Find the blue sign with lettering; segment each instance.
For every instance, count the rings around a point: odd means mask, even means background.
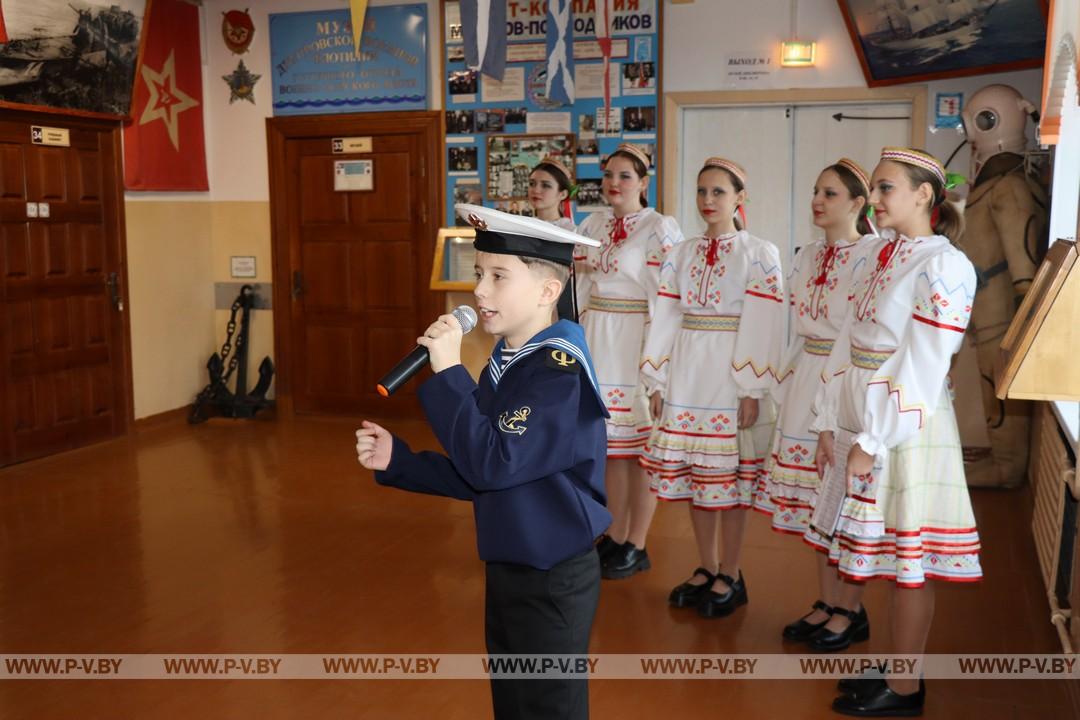
[[[275,14],[269,15],[274,115],[316,114],[397,110],[422,110],[427,108],[428,63],[427,52],[427,7],[421,4],[371,7],[367,9],[359,57],[355,50],[349,9]]]

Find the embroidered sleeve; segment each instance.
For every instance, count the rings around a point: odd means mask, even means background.
[[[786,306],[787,328],[792,336],[792,342],[783,353],[775,386],[772,392],[774,400],[778,403],[782,403],[795,368],[796,363],[802,351],[803,345],[803,338],[798,331],[798,317],[796,289],[801,281],[801,268],[804,263],[805,256],[813,253],[810,248],[803,247],[797,251],[792,261],[792,266],[785,283],[787,299]]]
[[[641,378],[648,394],[659,391],[663,394],[666,390],[670,356],[676,335],[681,322],[682,312],[680,302],[679,266],[680,258],[686,256],[686,252],[676,251],[667,254],[662,261],[659,276],[659,286],[653,306],[653,313],[641,359]]]
[[[896,350],[874,374],[868,384],[863,431],[854,439],[867,453],[881,455],[915,434],[935,410],[946,383],[952,355],[958,351],[969,320],[975,292],[975,275],[971,262],[958,250],[949,248],[930,260],[916,278],[912,316],[904,339]]]
[[[675,245],[683,241],[684,237],[677,223],[672,217],[662,216],[660,222],[651,232],[647,242],[645,255],[646,265],[643,280],[645,295],[649,303],[650,319],[653,315],[659,286],[660,271],[664,260]]]
[[[589,247],[579,244],[574,247],[574,266],[577,303],[579,310],[579,315],[583,315],[587,311],[594,281],[592,275],[592,268],[589,262]],[[595,238],[595,230],[597,215],[593,214],[584,221],[578,232],[587,237]]]
[[[773,243],[761,242],[760,246],[752,251],[748,270],[741,315],[732,360],[732,371],[739,397],[761,398],[774,384],[778,375],[784,341],[787,298],[784,293],[779,251]]]

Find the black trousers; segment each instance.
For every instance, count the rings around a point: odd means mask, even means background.
[[[563,562],[546,571],[512,563],[488,563],[486,567],[486,646],[489,654],[587,654],[591,630],[600,595],[600,563],[595,547]],[[491,679],[491,686],[495,720],[586,720],[588,716],[588,680]]]

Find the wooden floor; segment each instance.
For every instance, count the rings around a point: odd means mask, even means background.
[[[0,653],[482,653],[483,567],[476,555],[471,507],[463,503],[379,488],[355,461],[352,420],[302,419],[294,421],[212,421],[194,428],[178,423],[141,431],[131,437],[0,471]],[[0,718],[24,718],[482,718],[491,716],[485,681],[48,681],[0,681]],[[654,569],[629,580],[605,583],[591,649],[596,653],[785,652],[778,639],[781,625],[805,612],[814,588],[811,551],[790,537],[774,534],[756,513],[748,533],[744,570],[751,603],[726,620],[706,621],[666,606],[666,593],[697,564],[684,506],[661,506],[649,543]],[[1031,501],[1027,490],[974,493],[986,578],[980,585],[941,587],[929,652],[1058,653],[1028,527]],[[815,681],[610,681],[592,683],[592,717],[628,719],[661,717],[830,718],[833,682]],[[1062,683],[1046,681],[933,681],[928,684],[927,718],[1075,718]],[[866,596],[874,636],[859,652],[881,652],[887,648],[888,586],[875,582]],[[417,447],[434,443],[422,424],[395,426]]]

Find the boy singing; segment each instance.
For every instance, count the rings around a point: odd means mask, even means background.
[[[447,454],[413,451],[400,439],[368,420],[356,434],[360,465],[375,470],[376,482],[411,491],[473,501],[480,558],[486,562],[485,634],[488,654],[586,654],[600,590],[600,566],[594,542],[610,524],[604,489],[606,446],[605,409],[581,327],[565,318],[553,323],[553,311],[568,279],[575,243],[598,246],[597,242],[535,219],[514,216],[478,206],[457,204],[456,211],[476,226],[476,301],[479,318],[486,331],[500,338],[477,385],[460,363],[461,327],[451,314],[438,318],[416,342],[428,348],[434,376],[422,384],[418,395],[433,431]],[[588,680],[490,680],[496,720],[516,718],[588,718]]]

